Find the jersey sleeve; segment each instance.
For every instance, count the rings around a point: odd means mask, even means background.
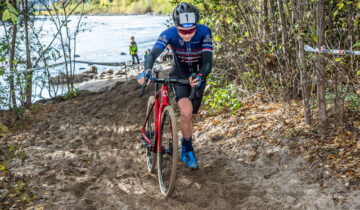
[[[162,51],[164,50],[169,43],[170,33],[169,29],[166,30],[160,34],[160,35],[157,41],[154,46],[154,47],[158,48]]]
[[[202,42],[202,52],[211,52],[212,54],[213,50],[212,41],[212,36],[211,31],[207,26],[204,31],[204,34]]]
[[[212,38],[211,32],[209,28],[207,26],[204,30],[204,34],[202,42],[202,59],[199,72],[199,76],[200,74],[202,78],[204,81],[206,78],[210,73],[212,69],[212,59],[213,55]]]

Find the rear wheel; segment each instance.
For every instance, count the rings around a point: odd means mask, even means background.
[[[175,185],[177,165],[178,151],[178,138],[177,131],[176,120],[173,109],[169,106],[166,106],[162,113],[161,119],[160,144],[157,149],[158,149],[157,156],[157,164],[159,181],[161,192],[166,196],[170,195],[174,189]]]
[[[145,151],[146,149],[146,159],[148,171],[151,173],[155,173],[156,159],[156,155],[153,151],[153,144],[154,146],[156,140],[155,133],[155,112],[154,108],[151,110],[152,104],[154,103],[155,99],[155,97],[154,96],[150,96],[148,101],[147,108],[147,116],[149,112],[152,111],[150,116],[147,122],[145,130],[145,134],[151,142],[151,144],[146,146]]]

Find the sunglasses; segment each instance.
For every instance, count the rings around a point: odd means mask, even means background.
[[[192,34],[196,31],[196,26],[195,28],[187,30],[178,29],[178,32],[183,35]]]

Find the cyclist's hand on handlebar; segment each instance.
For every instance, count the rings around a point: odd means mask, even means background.
[[[201,76],[197,75],[196,78],[193,79],[190,75],[189,80],[191,88],[192,87],[196,87],[194,86],[199,87],[201,86],[202,79],[201,81]]]
[[[140,77],[142,78],[138,79],[138,83],[141,85],[144,83],[145,79],[144,77]],[[149,80],[148,83],[150,82]]]
[[[147,85],[149,85],[152,79],[152,73],[150,69],[147,70],[139,74],[138,78],[138,82],[140,85],[144,85],[143,84],[145,80],[145,77],[148,72],[150,72],[149,81],[148,79]]]

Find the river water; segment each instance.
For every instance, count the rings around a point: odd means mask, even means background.
[[[76,60],[94,62],[128,62],[132,59],[129,53],[130,36],[134,36],[138,46],[139,61],[143,61],[145,51],[152,48],[160,33],[168,27],[169,16],[137,15],[117,16],[84,16],[81,20],[80,31],[76,38]],[[35,22],[35,26],[42,44],[45,48],[49,44],[57,32],[56,27],[49,17],[43,16],[37,16]],[[78,22],[80,16],[71,16],[69,24],[70,34],[72,38]],[[35,87],[34,90],[36,95],[35,100],[42,98],[46,98],[51,97],[46,89],[42,89],[40,93],[40,87]],[[88,70],[89,66],[85,64],[76,64],[76,73]],[[60,40],[58,37],[51,46],[61,51]],[[98,66],[98,73],[106,70],[109,66]],[[50,60],[49,64],[62,62],[63,58],[56,60]],[[38,56],[35,52],[31,52],[31,56],[34,62]],[[0,26],[0,37],[4,37],[4,27]],[[3,78],[0,77],[1,87],[6,84]],[[50,71],[54,72],[58,70],[53,69]],[[114,70],[118,67],[111,67]],[[18,70],[24,70],[19,67]],[[65,33],[65,29],[61,32]],[[38,65],[43,67],[43,64]],[[6,98],[8,96],[2,96]],[[39,76],[41,76],[38,71]]]
[[[90,25],[91,31],[87,31],[83,33],[79,34],[78,45],[79,46],[78,53],[80,56],[81,60],[89,60],[107,62],[125,61],[130,60],[130,56],[121,56],[120,53],[124,52],[129,55],[129,48],[130,36],[135,36],[135,41],[137,42],[139,50],[139,57],[143,58],[145,50],[153,46],[160,33],[167,28],[165,24],[168,17],[166,16],[158,16],[140,15],[138,16],[89,16],[83,20],[84,23]]]
[[[167,28],[166,24],[170,17],[166,16],[138,15],[132,15],[130,16],[86,16],[82,18],[81,25],[80,27],[85,30],[79,33],[77,37],[76,54],[80,56],[76,60],[95,62],[119,62],[130,61],[131,57],[129,53],[130,36],[134,36],[138,46],[139,58],[143,59],[145,51],[153,46],[160,33]],[[56,32],[54,25],[48,18],[46,20],[38,21],[37,23],[37,27],[43,27],[43,31],[46,35],[43,39],[43,44],[48,44]],[[79,16],[71,16],[69,25],[71,30],[70,33],[71,35],[75,29],[79,19]],[[121,53],[126,53],[126,55],[121,55]],[[46,17],[40,17],[41,19]]]

